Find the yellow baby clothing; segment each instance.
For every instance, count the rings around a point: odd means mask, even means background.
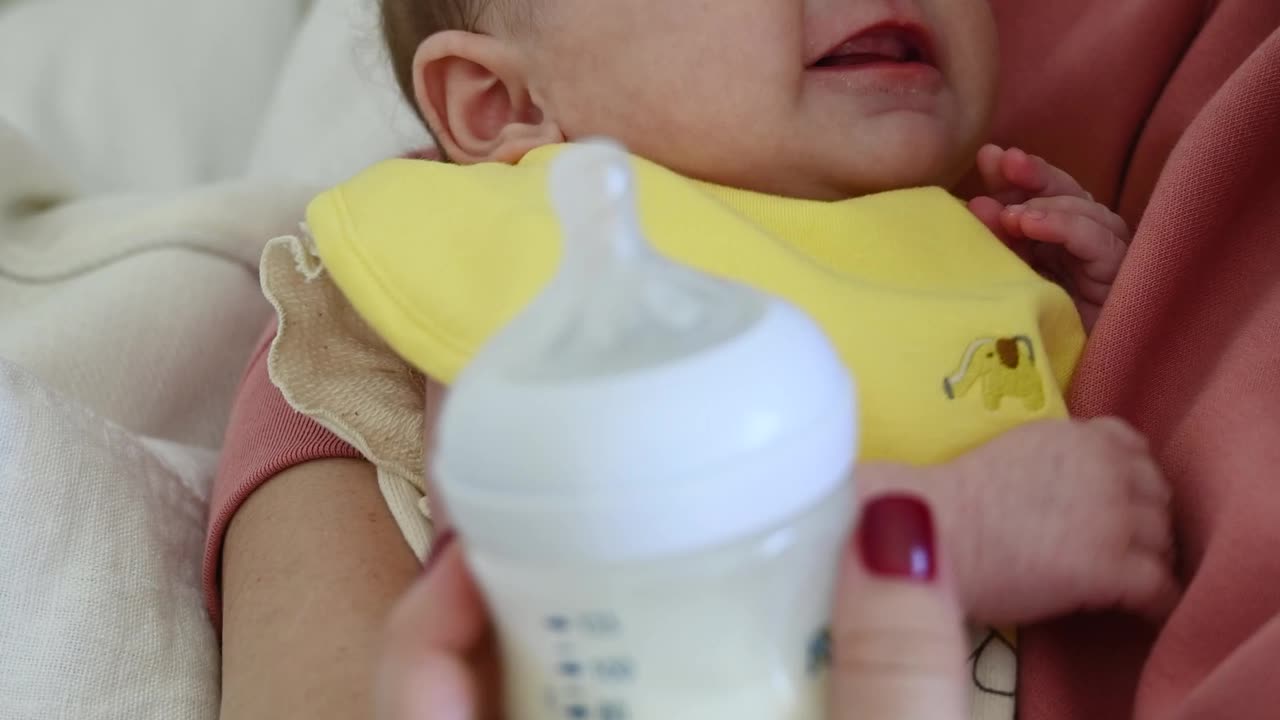
[[[689,180],[643,159],[632,158],[641,224],[658,251],[675,261],[776,294],[807,312],[823,328],[858,382],[862,459],[931,464],[947,460],[1025,422],[1067,415],[1063,395],[1085,341],[1079,317],[1067,293],[1030,270],[944,189],[914,188],[829,203],[783,198]],[[307,212],[308,237],[273,240],[263,257],[263,284],[281,319],[268,367],[290,403],[351,443],[379,468],[379,483],[408,541],[421,556],[429,539],[427,509],[422,503],[422,385],[403,362],[447,386],[483,343],[548,283],[559,261],[560,231],[547,195],[548,167],[563,145],[531,151],[518,165],[484,164],[464,167],[414,160],[388,160],[314,199]],[[983,631],[974,639],[975,718],[1012,718],[1015,659],[1011,635]]]
[[[861,386],[862,458],[923,464],[944,461],[1030,419],[1067,416],[1062,394],[1085,338],[1078,315],[1067,294],[1032,271],[942,188],[896,191],[836,202],[818,202],[776,197],[689,180],[642,159],[634,158],[642,226],[659,251],[676,261],[780,295],[809,313],[827,333]],[[324,266],[356,310],[396,352],[429,376],[448,384],[481,344],[529,301],[550,279],[559,258],[559,229],[547,197],[547,168],[562,146],[537,149],[515,167],[494,164],[465,167],[405,160],[387,162],[314,200],[306,217]]]

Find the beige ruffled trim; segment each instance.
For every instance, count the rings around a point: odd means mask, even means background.
[[[376,467],[380,489],[409,546],[422,559],[430,548],[431,524],[423,486],[423,446],[425,379],[397,356],[356,314],[326,272],[309,236],[276,238],[267,244],[262,257],[260,273],[263,292],[276,310],[280,326],[267,358],[270,377],[292,407],[311,418],[355,448]]]

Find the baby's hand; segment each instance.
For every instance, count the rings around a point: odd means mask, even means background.
[[[970,200],[969,208],[990,229],[1036,270],[1064,287],[1073,297],[1087,330],[1091,331],[1114,282],[1128,247],[1130,232],[1124,220],[1093,198],[1070,175],[1042,159],[1015,148],[1006,150],[994,145],[986,145],[979,151],[977,165],[989,195]]]
[[[1173,541],[1170,512],[1171,492],[1152,457],[1145,439],[1121,420],[1105,419],[1089,421],[1046,421],[1019,427],[938,471],[953,474],[962,515],[952,516],[950,538],[958,588],[972,619],[991,624],[1028,623],[1075,611],[1120,608],[1160,620],[1171,611],[1180,593],[1172,572]]]

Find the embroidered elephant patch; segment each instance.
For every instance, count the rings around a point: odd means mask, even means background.
[[[943,387],[949,399],[963,398],[976,385],[981,384],[984,407],[989,411],[997,411],[1005,398],[1020,399],[1028,411],[1038,411],[1045,406],[1044,388],[1037,368],[1033,342],[1027,335],[1002,338],[983,338],[975,341],[967,348],[957,371],[944,380]]]

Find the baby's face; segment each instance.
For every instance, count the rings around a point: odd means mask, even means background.
[[[997,59],[994,24],[987,0],[530,0],[538,6],[536,23],[524,41],[531,87],[569,140],[604,134],[624,142],[634,152],[687,175],[727,185],[811,199],[835,199],[896,188],[953,182],[969,166],[986,130],[995,89]]]

